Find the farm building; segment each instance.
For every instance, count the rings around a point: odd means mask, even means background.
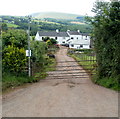
[[[61,32],[58,30],[54,31],[46,32],[38,31],[36,35],[35,40],[42,41],[43,41],[43,38],[47,37],[51,38],[56,39],[57,43],[61,45],[67,44],[69,47],[69,48],[80,49],[89,49],[90,47],[90,38],[89,34],[85,33],[81,33],[78,29],[78,31],[72,31],[68,30],[67,32]]]

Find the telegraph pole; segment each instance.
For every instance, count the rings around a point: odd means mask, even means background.
[[[4,20],[0,19],[1,24],[0,27],[0,79],[2,82],[2,25],[3,21]],[[1,87],[2,87],[2,83],[0,83],[0,93],[2,92],[2,88]],[[2,109],[3,108],[0,108],[0,113]]]
[[[0,22],[1,22],[0,30],[1,29],[0,33],[1,35],[1,43],[2,41],[2,26],[3,20],[1,18]]]
[[[31,55],[30,44],[30,26],[31,20],[31,16],[28,16],[28,33],[27,31],[28,35],[28,74],[30,78],[31,74],[31,58],[30,60]]]

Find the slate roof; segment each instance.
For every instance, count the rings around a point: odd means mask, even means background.
[[[89,36],[89,34],[87,33],[83,33],[76,31],[69,31],[67,32],[71,35],[80,35],[85,36]]]
[[[53,37],[51,36],[56,37],[68,37],[70,36],[66,33],[68,32],[58,32],[58,33],[55,31],[51,31],[49,32],[39,32],[39,35],[42,36],[49,36]]]
[[[81,35],[86,36],[90,36],[89,33],[80,33]]]
[[[47,32],[39,31],[39,35],[41,36],[45,36],[48,37],[46,36],[51,37],[69,37],[69,33],[71,35],[76,35],[89,36],[89,34],[87,33],[83,33],[76,31],[60,32],[57,33],[56,31],[51,31]]]
[[[76,31],[69,31],[67,32],[71,35],[81,35],[80,32]]]

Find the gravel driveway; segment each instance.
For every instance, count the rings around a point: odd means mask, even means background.
[[[49,76],[46,79],[39,82],[23,88],[18,89],[8,94],[3,96],[3,113],[2,111],[3,117],[118,117],[118,93],[112,90],[93,84],[90,79],[86,72],[70,57],[67,56],[67,48],[61,46],[59,51],[56,55],[57,62],[58,62],[57,66],[57,70],[52,72],[48,72]]]

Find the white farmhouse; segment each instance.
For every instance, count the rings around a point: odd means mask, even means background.
[[[55,31],[45,32],[40,31],[42,32],[37,32],[35,39],[35,40],[42,41],[43,39],[43,38],[47,37],[51,38],[56,39],[56,40],[60,45],[67,44],[69,45],[69,48],[80,49],[90,49],[90,38],[89,34],[85,33],[81,33],[78,29],[78,31],[72,31],[68,30],[67,32],[61,32],[58,30]]]
[[[86,33],[81,33],[78,31],[68,31],[69,37],[70,35],[70,40],[68,41],[69,43],[69,48],[80,49],[90,49],[90,36]]]
[[[66,42],[69,38],[69,34],[68,36],[67,32],[59,32],[59,30],[55,30],[57,31],[43,32],[37,32],[35,39],[35,40],[42,41],[43,39],[43,38],[47,37],[51,38],[56,39],[56,40],[58,44],[66,44]]]

